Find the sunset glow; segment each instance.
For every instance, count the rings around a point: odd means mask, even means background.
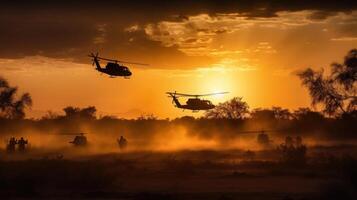
[[[273,106],[278,105],[292,109],[310,106],[308,95],[296,76],[296,72],[307,67],[318,69],[325,68],[333,62],[340,62],[347,51],[357,45],[356,32],[356,11],[345,12],[339,11],[328,14],[312,8],[293,11],[287,10],[279,10],[273,15],[261,14],[268,11],[262,8],[261,13],[231,11],[213,13],[205,12],[189,12],[185,15],[172,14],[153,19],[144,19],[140,17],[123,19],[106,17],[102,20],[99,13],[92,13],[90,24],[83,15],[64,26],[52,15],[47,18],[39,18],[43,13],[42,9],[37,12],[25,11],[23,15],[35,15],[31,18],[21,19],[13,18],[15,24],[31,32],[33,28],[24,26],[29,23],[35,23],[40,27],[50,23],[54,25],[53,29],[59,33],[58,37],[51,35],[42,38],[38,36],[30,37],[15,30],[9,31],[21,41],[28,43],[27,47],[32,50],[10,47],[7,41],[2,42],[4,49],[11,49],[0,58],[0,74],[23,91],[31,93],[35,104],[26,117],[40,117],[50,110],[59,113],[67,105],[80,106],[96,105],[100,114],[128,118],[135,118],[143,114],[151,113],[161,118],[174,118],[187,114],[171,106],[171,100],[165,97],[165,92],[170,91],[199,94],[219,92],[229,92],[227,95],[208,97],[216,104],[237,96],[247,101],[252,108]],[[91,52],[99,52],[100,56],[123,60],[138,61],[150,64],[149,66],[128,65],[134,73],[130,80],[119,78],[111,79],[96,72],[87,55]],[[12,8],[3,12],[3,18]],[[41,29],[43,34],[47,34],[45,29]],[[79,34],[84,37],[78,37],[74,35]],[[195,116],[202,115],[196,112]],[[83,25],[83,30],[78,29]],[[39,45],[46,43],[51,45]]]

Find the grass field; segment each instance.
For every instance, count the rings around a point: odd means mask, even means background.
[[[311,147],[308,152],[308,164],[297,166],[288,165],[279,161],[279,154],[276,150],[256,151],[253,155],[247,156],[247,152],[240,150],[232,150],[218,151],[208,150],[164,152],[153,152],[145,151],[86,155],[83,148],[79,154],[73,154],[67,158],[66,153],[60,157],[52,151],[42,155],[36,151],[21,155],[8,155],[2,152],[0,166],[0,195],[4,198],[26,198],[35,199],[39,198],[64,199],[173,199],[274,199],[280,200],[295,199],[354,199],[356,192],[356,159],[351,155],[356,155],[357,147],[352,145],[346,146],[340,146],[330,147]],[[71,151],[80,151],[75,149]]]

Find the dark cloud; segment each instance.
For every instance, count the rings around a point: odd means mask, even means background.
[[[331,16],[333,16],[337,15],[337,12],[329,11],[316,11],[312,13],[308,18],[312,20],[317,20],[317,21],[326,19],[327,18]]]
[[[125,32],[124,29],[135,24],[141,25],[166,20],[185,20],[187,16],[202,13],[208,13],[212,15],[219,13],[230,13],[237,12],[250,17],[274,17],[277,11],[317,10],[311,18],[320,20],[337,12],[349,12],[356,9],[356,1],[307,1],[303,0],[295,1],[278,0],[274,1],[260,0],[256,1],[240,0],[201,0],[191,1],[173,0],[169,1],[155,0],[151,1],[133,0],[122,0],[120,1],[6,1],[1,3],[0,12],[0,45],[0,58],[15,58],[34,55],[42,55],[57,58],[72,58],[79,61],[84,61],[84,56],[90,51],[99,50],[111,56],[118,53],[122,56],[132,59],[134,55],[140,54],[140,58],[149,61],[155,59],[168,58],[178,56],[184,60],[187,56],[180,52],[174,47],[163,47],[159,42],[151,41],[142,31],[134,32]]]

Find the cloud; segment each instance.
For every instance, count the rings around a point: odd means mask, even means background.
[[[331,41],[339,41],[346,42],[353,41],[357,41],[357,37],[343,37],[339,38],[331,38]]]
[[[178,49],[187,54],[192,56],[199,55],[203,55],[207,53],[212,50],[207,48],[211,44],[214,37],[220,34],[231,33],[237,30],[245,27],[251,25],[250,23],[244,22],[240,20],[241,16],[221,15],[214,16],[214,17],[207,14],[201,14],[194,16],[189,16],[189,17],[177,22],[173,21],[163,21],[156,24],[148,24],[145,28],[145,32],[151,40],[159,41],[165,46],[178,46]]]
[[[34,1],[29,2],[10,1],[2,2],[0,9],[0,25],[2,29],[0,33],[0,58],[20,58],[37,55],[61,59],[65,58],[72,59],[77,62],[88,62],[86,55],[92,51],[98,51],[109,57],[115,57],[152,63],[154,67],[165,67],[161,60],[174,63],[174,60],[179,65],[189,67],[217,63],[216,59],[211,57],[239,54],[243,49],[221,49],[213,45],[217,37],[229,34],[255,26],[281,28],[324,22],[328,19],[339,16],[343,13],[347,15],[357,8],[355,1],[280,1],[216,0],[182,1],[178,0],[166,1],[155,0],[150,2],[137,0],[107,1],[101,4],[96,1]],[[350,24],[355,23],[356,17],[346,19],[339,24],[341,33],[350,32],[348,37],[352,37],[356,29],[352,29]]]
[[[311,13],[308,17],[309,19],[318,21],[327,19],[329,17],[334,16],[338,14],[337,12],[325,11],[321,11],[317,10],[319,11],[315,11]]]
[[[0,72],[7,71],[11,71],[15,72],[20,71],[29,71],[29,69],[32,69],[37,68],[43,70],[50,71],[54,69],[55,68],[69,68],[73,67],[80,68],[88,68],[89,65],[85,64],[75,63],[73,63],[73,60],[69,59],[57,59],[41,56],[27,56],[27,57],[16,59],[0,59]]]
[[[139,25],[135,24],[136,25],[133,25],[124,29],[124,31],[129,32],[135,32],[139,30],[140,30],[140,29]]]
[[[106,28],[107,24],[99,24],[98,26],[97,24],[97,28],[98,34],[96,38],[95,36],[93,43],[96,44],[101,44],[105,43],[107,30]]]
[[[278,12],[275,17],[265,18],[258,17],[256,18],[247,17],[243,14],[234,13],[226,14],[217,14],[213,16],[206,14],[201,14],[193,16],[189,16],[179,21],[162,21],[155,24],[148,24],[145,28],[145,32],[151,40],[160,41],[165,47],[177,46],[179,50],[190,56],[205,55],[218,56],[233,52],[237,53],[241,51],[237,50],[231,51],[222,50],[220,51],[212,47],[212,42],[222,34],[232,34],[238,31],[255,27],[286,29],[297,26],[302,26],[317,23],[307,17],[313,13],[313,11],[301,11],[297,12]],[[276,53],[276,52],[271,46],[261,43],[254,52]]]

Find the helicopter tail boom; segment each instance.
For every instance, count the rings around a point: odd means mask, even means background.
[[[168,92],[166,93],[170,96],[167,96],[172,98],[172,104],[173,102],[176,106],[176,107],[180,108],[184,108],[183,107],[179,101],[178,100],[176,96],[176,92],[174,93]]]
[[[176,97],[172,97],[173,99],[173,101],[178,108],[182,108],[182,106]]]
[[[89,55],[88,56],[93,58],[93,63],[91,64],[96,66],[96,70],[101,71],[102,71],[102,69],[99,62],[99,58],[98,53],[94,54],[95,53],[92,53]]]

